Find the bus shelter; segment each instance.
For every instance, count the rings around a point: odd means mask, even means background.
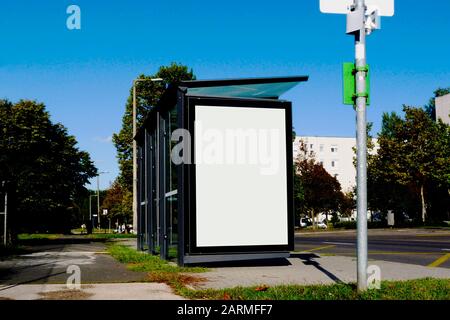
[[[138,249],[160,255],[162,259],[176,258],[179,265],[212,262],[288,257],[294,246],[292,116],[292,103],[279,97],[300,83],[308,80],[307,75],[294,77],[188,81],[169,86],[156,106],[149,111],[135,138],[138,145]]]

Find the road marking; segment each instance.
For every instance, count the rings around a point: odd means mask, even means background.
[[[398,252],[380,251],[370,251],[367,253],[375,255],[440,255],[440,252]]]
[[[418,234],[415,236],[420,237],[450,237],[450,231],[449,233],[445,233],[429,234]]]
[[[24,254],[20,256],[48,256],[52,255],[53,256],[62,256],[83,255],[87,255],[102,254],[106,254],[109,252],[101,251],[44,251],[40,252],[37,252],[28,254]]]
[[[315,235],[319,236],[333,234],[341,234],[352,233],[356,233],[356,230],[348,230],[346,231],[325,231],[307,232],[299,231],[295,232],[296,237],[297,236],[306,235]]]
[[[442,249],[442,251],[450,251],[450,249]]]
[[[329,248],[335,247],[335,245],[329,245],[327,246],[317,247],[312,249],[301,251],[304,252],[313,252]]]
[[[349,243],[335,242],[323,242],[326,244],[339,245],[350,246],[354,246],[354,244],[353,243]]]
[[[442,256],[441,257],[430,264],[429,263],[428,267],[438,267],[449,259],[450,259],[450,253],[449,253]]]

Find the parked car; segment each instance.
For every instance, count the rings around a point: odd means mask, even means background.
[[[408,223],[412,223],[413,221],[413,220],[406,212],[402,212],[403,221]]]
[[[385,216],[384,218],[381,212],[376,212],[372,214],[371,221],[374,222],[382,222],[386,220]]]
[[[300,222],[299,223],[301,228],[305,228],[311,225],[312,225],[312,223],[310,219],[308,218],[300,218]]]
[[[326,223],[325,224],[325,220],[323,220],[317,223],[317,227],[320,229],[327,229],[328,227]]]

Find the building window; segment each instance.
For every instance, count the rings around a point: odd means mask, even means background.
[[[335,173],[334,178],[338,179],[338,176],[340,175],[336,174]]]
[[[313,144],[310,144],[310,149],[313,149]]]
[[[324,165],[324,161],[323,160],[319,160],[321,161],[319,162],[322,167]]]
[[[338,164],[338,161],[336,160],[332,160],[331,165],[332,168],[337,168]]]
[[[336,146],[332,146],[331,149],[332,154],[333,153],[337,153],[338,151],[338,147]]]
[[[320,152],[323,152],[324,150],[324,146],[322,143],[320,146]]]

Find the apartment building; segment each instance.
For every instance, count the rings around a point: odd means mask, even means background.
[[[356,169],[353,162],[355,155],[354,149],[356,146],[356,138],[348,137],[329,137],[307,136],[297,136],[294,145],[294,160],[298,157],[300,146],[300,141],[304,142],[308,153],[315,158],[317,162],[321,163],[327,172],[331,175],[337,178],[341,185],[343,192],[351,192],[356,185]],[[375,147],[375,153],[377,148],[377,140],[374,139]]]
[[[449,94],[436,98],[435,102],[436,106],[436,119],[440,119],[445,123],[449,125],[450,125],[450,94]]]

